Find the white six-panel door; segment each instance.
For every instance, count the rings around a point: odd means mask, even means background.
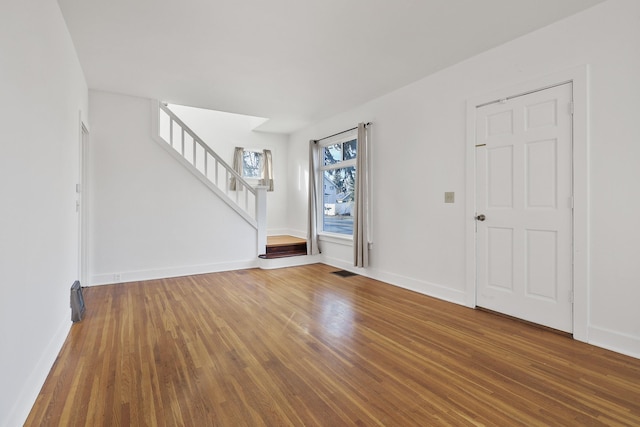
[[[479,306],[563,331],[572,332],[572,117],[571,109],[572,86],[567,84],[516,97],[477,108],[476,121],[476,153],[477,271],[476,301]]]

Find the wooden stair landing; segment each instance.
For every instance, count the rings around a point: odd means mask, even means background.
[[[280,235],[276,236],[268,236],[267,239],[266,254],[261,255],[258,257],[266,259],[278,258],[294,256],[307,255],[306,242],[307,240],[291,236]]]

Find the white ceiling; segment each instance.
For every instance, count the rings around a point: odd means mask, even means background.
[[[373,99],[481,52],[597,4],[601,0],[107,0],[58,0],[75,45],[90,88],[152,98],[174,103],[269,118],[260,130],[287,133]]]

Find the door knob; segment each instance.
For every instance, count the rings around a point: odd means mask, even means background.
[[[484,214],[481,214],[475,217],[475,219],[479,221],[485,221],[486,217]]]

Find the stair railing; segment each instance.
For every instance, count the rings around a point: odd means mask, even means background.
[[[231,167],[216,153],[191,129],[164,104],[153,101],[154,135],[162,147],[191,172],[257,230],[257,249],[258,255],[266,253],[266,186],[253,187],[238,173]]]

